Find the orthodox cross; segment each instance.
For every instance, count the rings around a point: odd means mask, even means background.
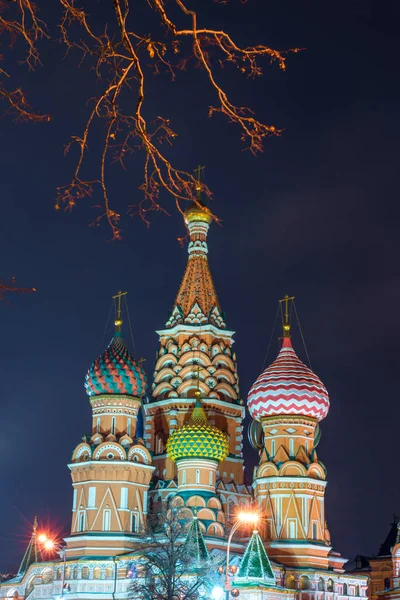
[[[280,304],[283,323],[284,337],[290,337],[290,333],[289,312],[289,303],[290,301],[294,302],[295,297],[290,297],[286,294],[284,298],[280,300],[279,301]],[[285,305],[285,313],[283,316],[282,308],[282,304],[284,303]]]
[[[200,165],[193,171],[196,173],[197,177],[197,182],[196,189],[198,197],[198,199],[200,199],[201,185],[201,171],[205,169],[205,166]]]
[[[117,317],[115,321],[115,324],[117,332],[120,332],[121,328],[121,326],[123,322],[121,318],[121,301],[122,297],[127,295],[127,292],[122,292],[121,290],[112,298],[117,300]]]

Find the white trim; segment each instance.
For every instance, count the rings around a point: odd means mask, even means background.
[[[119,534],[115,534],[106,536],[98,535],[95,533],[92,535],[78,535],[70,536],[63,538],[67,543],[67,541],[72,542],[75,540],[91,540],[95,539],[103,541],[110,540],[122,540],[131,541],[132,535],[127,535],[123,533]]]
[[[156,330],[156,333],[161,337],[175,337],[176,335],[187,334],[191,335],[200,333],[203,335],[207,333],[210,333],[219,338],[226,338],[230,340],[236,332],[234,331],[223,328],[219,328],[209,323],[207,323],[200,325],[196,325],[178,324],[173,327],[161,330]]]
[[[252,487],[254,488],[258,485],[264,483],[279,483],[288,482],[308,484],[309,483],[326,487],[328,482],[325,480],[316,479],[305,477],[299,477],[287,476],[277,476],[256,478],[253,482]],[[267,491],[278,491],[282,488],[271,488]],[[308,488],[311,490],[313,488]]]
[[[147,484],[135,482],[131,482],[123,480],[112,480],[112,484],[117,483],[136,486],[149,488],[149,485]],[[85,485],[89,482],[94,483],[100,483],[104,484],[106,480],[90,480],[88,479],[83,481],[77,482],[73,482],[72,485],[74,488],[80,486]],[[144,466],[140,463],[135,463],[131,463],[129,464]]]
[[[121,464],[125,465],[129,465],[133,467],[137,467],[146,468],[152,470],[156,468],[151,465],[147,465],[143,463],[129,461],[127,460],[118,460],[114,459],[112,460],[94,460],[77,463],[72,463],[67,465],[69,469],[76,468],[81,468],[86,465],[101,465],[99,464],[106,465],[104,464],[110,465]]]
[[[300,555],[303,548],[308,549],[317,549],[327,551],[328,553],[332,550],[332,546],[327,546],[322,543],[318,544],[308,544],[300,543],[294,544],[290,542],[286,542],[277,540],[271,542],[267,545],[274,548],[289,548],[298,549]],[[329,560],[329,556],[325,557],[317,556],[318,559]]]

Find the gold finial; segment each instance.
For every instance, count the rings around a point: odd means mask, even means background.
[[[127,295],[127,292],[123,292],[120,290],[114,297],[113,295],[113,299],[118,299],[117,304],[117,317],[114,323],[116,327],[116,331],[119,332],[121,331],[121,327],[123,323],[122,319],[121,318],[121,299],[122,297]]]
[[[279,301],[282,311],[282,303],[285,303],[285,310],[284,319],[282,313],[283,327],[283,332],[284,338],[290,338],[290,333],[289,312],[289,303],[290,301],[294,302],[295,297],[290,297],[286,294],[284,298],[280,300]]]

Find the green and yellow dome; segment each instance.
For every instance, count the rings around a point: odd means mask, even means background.
[[[202,407],[199,397],[197,397],[194,409],[189,422],[171,433],[167,442],[167,455],[174,461],[190,458],[205,458],[219,462],[223,461],[227,457],[229,449],[227,435],[217,428],[208,424],[207,419]]]

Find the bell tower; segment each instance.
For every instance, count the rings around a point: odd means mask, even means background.
[[[146,377],[141,361],[136,361],[122,339],[121,301],[127,294],[120,291],[115,297],[117,317],[115,321],[115,334],[106,350],[93,362],[86,376],[85,386],[92,409],[92,429],[90,435],[85,435],[73,452],[70,468],[74,491],[73,500],[71,534],[66,540],[68,557],[89,556],[114,556],[131,550],[133,541],[144,529],[146,521],[149,483],[154,470],[151,461],[151,456],[137,430],[138,418],[146,388]]]
[[[286,296],[280,303],[282,311],[283,331],[282,347],[276,359],[258,378],[250,390],[247,401],[250,414],[257,423],[258,439],[262,441],[260,445],[260,461],[255,473],[253,486],[256,500],[265,517],[268,552],[270,557],[286,565],[328,569],[331,561],[341,562],[329,556],[331,549],[329,532],[326,523],[324,502],[326,485],[326,469],[317,457],[316,446],[319,434],[319,422],[327,416],[329,408],[329,399],[327,391],[320,379],[297,357],[292,345],[289,318],[289,304],[295,300]]]

